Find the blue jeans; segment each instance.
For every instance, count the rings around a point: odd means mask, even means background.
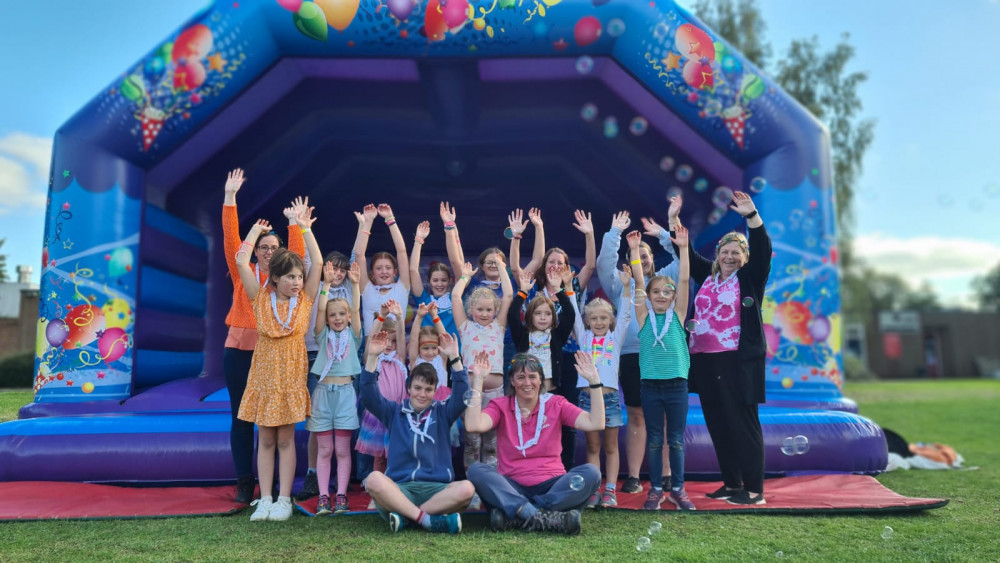
[[[467,477],[473,484],[482,501],[488,506],[502,510],[508,519],[516,519],[519,509],[525,504],[532,504],[535,508],[548,510],[565,511],[576,509],[583,509],[591,495],[596,492],[600,484],[600,470],[592,464],[584,464],[573,468],[567,473],[531,486],[522,485],[510,478],[499,474],[496,469],[486,464],[477,462],[470,466],[467,472]],[[574,490],[570,485],[573,475],[583,476],[583,486],[578,490]]]
[[[672,489],[684,489],[684,437],[688,407],[688,392],[687,381],[684,377],[663,380],[641,379],[641,403],[647,431],[647,458],[651,485],[655,488],[662,488],[662,450],[664,443],[662,420],[666,419],[670,469],[672,474]]]

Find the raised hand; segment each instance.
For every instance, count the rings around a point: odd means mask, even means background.
[[[529,210],[528,215],[530,221],[536,229],[543,227],[543,222],[541,216],[541,210],[533,207]]]
[[[376,216],[378,216],[378,210],[374,204],[368,204],[364,206],[362,213],[365,220],[367,224],[371,224]]]
[[[583,377],[590,384],[600,383],[600,378],[596,367],[592,358],[588,353],[582,351],[578,351],[574,354],[575,368],[579,375]]]
[[[331,283],[334,278],[335,272],[333,264],[331,261],[326,261],[323,266],[323,281],[327,283]]]
[[[518,278],[518,282],[519,290],[527,294],[535,284],[533,273],[522,270]]]
[[[558,278],[563,282],[563,287],[568,288],[572,288],[572,282],[575,275],[574,271],[567,265],[563,266],[557,266],[552,269],[558,270],[557,271]],[[551,279],[551,273],[550,276]]]
[[[678,219],[683,203],[683,199],[679,194],[668,198],[669,202],[670,202],[668,210],[668,218],[671,225]]]
[[[347,273],[348,277],[353,284],[360,284],[360,265],[356,262],[352,262],[350,268]]]
[[[415,237],[422,245],[426,238],[430,233],[430,226],[429,221],[424,221],[419,223],[417,227]]]
[[[300,210],[308,206],[308,197],[304,198],[299,196],[291,202],[290,206],[285,208],[283,212],[286,218],[292,221],[296,218]]]
[[[368,356],[376,357],[385,351],[389,338],[387,331],[381,331],[371,336],[367,346]]]
[[[509,227],[515,236],[520,235],[524,232],[528,222],[523,219],[523,210],[517,209],[508,214],[508,219]]]
[[[365,223],[365,218],[364,214],[360,212],[354,211],[353,213],[355,217],[359,224],[360,225],[364,225]]]
[[[637,230],[633,230],[627,234],[626,238],[630,249],[634,250],[638,248],[641,241],[641,233]]]
[[[490,372],[490,362],[488,353],[484,352],[480,352],[476,356],[472,366],[472,376],[478,381],[485,381],[486,376],[488,376]]]
[[[677,225],[674,230],[674,235],[675,236],[671,237],[672,242],[682,249],[687,247],[689,243],[689,233],[687,229],[681,225]]]
[[[622,211],[613,215],[612,222],[612,227],[623,231],[629,227],[631,223],[631,220],[628,211]]]
[[[388,302],[390,305],[388,313],[393,315],[402,322],[403,319],[403,312],[400,303],[394,300],[389,300]]]
[[[428,307],[426,303],[421,303],[418,307],[417,311],[415,313],[415,317],[423,317],[427,316],[428,312]]]
[[[387,220],[393,217],[393,213],[390,204],[380,203],[377,208],[377,212],[380,217]]]
[[[459,349],[457,337],[447,333],[443,333],[438,336],[439,343],[438,347],[439,353],[444,354],[448,359],[459,357]]]
[[[264,219],[258,219],[251,229],[251,233],[256,236],[254,237],[258,237],[263,233],[268,233],[272,231],[272,227],[268,221]]]
[[[440,202],[440,216],[443,223],[448,223],[456,221],[456,211],[454,207],[450,206],[450,202]]]
[[[438,316],[438,307],[436,303],[432,301],[426,306],[427,312],[432,318]]]
[[[733,195],[733,204],[729,207],[741,215],[741,216],[746,217],[757,210],[750,196],[744,192],[736,191]]]
[[[580,210],[575,210],[574,215],[576,222],[572,224],[576,229],[585,234],[592,234],[594,231],[591,217],[591,213]]]
[[[462,271],[462,276],[466,277],[466,278],[470,279],[478,272],[478,268],[474,268],[470,262],[466,262],[463,266]]]
[[[304,205],[300,207],[299,206],[295,220],[301,229],[309,229],[316,220],[312,215],[314,208]]]
[[[642,217],[641,221],[643,225],[645,235],[655,237],[659,237],[662,231],[662,228],[654,219],[650,218]]]
[[[239,190],[245,181],[244,172],[241,168],[236,168],[228,173],[224,191],[229,194],[236,194]]]
[[[632,279],[632,274],[630,266],[627,264],[623,264],[622,269],[618,273],[619,278],[623,286],[627,288],[630,287],[630,282]]]

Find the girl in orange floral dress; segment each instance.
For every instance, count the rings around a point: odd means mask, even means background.
[[[308,329],[312,300],[318,289],[323,262],[319,247],[311,231],[313,222],[312,209],[306,203],[295,219],[301,230],[312,265],[307,273],[301,257],[284,249],[277,250],[271,258],[269,282],[263,287],[259,286],[249,263],[250,253],[257,238],[263,233],[270,232],[270,225],[262,219],[253,226],[236,255],[237,267],[245,290],[253,306],[259,339],[254,352],[246,389],[238,413],[238,419],[256,423],[258,427],[258,477],[262,495],[250,521],[286,520],[291,516],[292,506],[290,497],[296,462],[294,439],[294,425],[305,420],[310,411],[310,400],[306,382],[309,368],[304,336]],[[276,447],[279,455],[279,498],[274,503],[271,494],[274,478],[274,454]]]

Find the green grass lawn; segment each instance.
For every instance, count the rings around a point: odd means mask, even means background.
[[[453,538],[412,531],[393,536],[378,517],[312,518],[297,516],[285,523],[250,524],[247,513],[230,517],[108,521],[0,522],[0,560],[154,560],[165,559],[198,560],[317,559],[377,560],[541,560],[584,561],[610,559],[709,561],[726,560],[829,560],[833,561],[886,560],[999,560],[997,526],[1000,521],[1000,454],[992,438],[1000,426],[1000,381],[861,382],[849,385],[845,394],[857,400],[862,414],[914,441],[941,442],[954,446],[977,471],[908,471],[879,476],[879,480],[892,490],[908,496],[951,498],[946,508],[899,516],[812,516],[680,514],[668,511],[656,514],[621,511],[585,513],[583,535],[571,538],[517,533],[496,534],[488,530],[485,517],[466,517],[462,535]],[[0,420],[13,419],[19,406],[30,399],[30,392],[0,392]],[[646,553],[637,553],[636,542],[654,519],[663,522],[663,529]],[[885,525],[895,529],[888,541],[880,536]]]

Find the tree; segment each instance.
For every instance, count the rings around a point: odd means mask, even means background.
[[[855,266],[855,275],[842,277],[843,300],[842,305],[848,322],[873,322],[879,311],[891,311],[908,310],[924,312],[938,311],[942,309],[939,299],[932,286],[925,282],[918,289],[911,288],[904,278],[896,274],[878,271],[859,261]]]
[[[6,270],[6,254],[0,253],[0,283],[8,281],[8,278]],[[0,248],[2,248],[6,240],[5,238],[0,240]]]
[[[739,0],[737,4],[730,0],[721,0],[713,3],[708,0],[700,0],[694,5],[694,10],[702,21],[724,38],[758,67],[765,69],[771,54],[771,45],[764,40],[766,25],[753,0]]]
[[[977,302],[980,309],[984,311],[995,312],[1000,312],[1000,263],[997,263],[991,270],[982,276],[978,276],[972,280],[972,286],[974,297]]]

